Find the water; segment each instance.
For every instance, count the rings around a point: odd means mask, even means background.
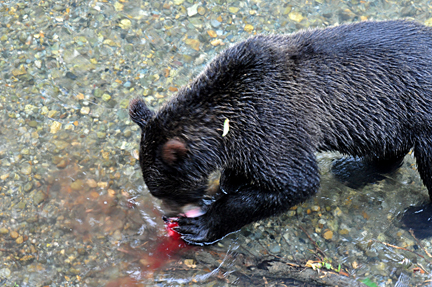
[[[335,154],[319,154],[322,177],[321,193],[304,204],[279,217],[252,224],[211,247],[184,247],[181,242],[168,241],[161,218],[162,212],[143,184],[137,161],[139,129],[129,120],[126,109],[130,99],[141,95],[155,109],[200,71],[214,55],[233,43],[256,33],[289,33],[301,29],[369,19],[392,19],[404,17],[431,24],[430,4],[425,1],[223,1],[197,2],[180,0],[143,2],[144,1],[7,1],[0,4],[0,200],[0,284],[7,286],[123,286],[170,285],[215,286],[238,285],[307,286],[322,285],[331,272],[341,271],[339,276],[329,283],[349,286],[363,280],[370,286],[414,286],[429,283],[432,260],[425,251],[431,252],[431,239],[418,241],[397,223],[405,208],[427,201],[427,193],[421,182],[409,154],[400,170],[375,184],[369,184],[356,191],[336,180],[330,171]]]

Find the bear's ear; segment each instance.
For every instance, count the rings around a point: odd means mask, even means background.
[[[149,119],[150,119],[154,116],[154,112],[153,112],[148,108],[143,100],[138,98],[134,98],[136,99],[131,100],[129,104],[129,114],[132,120],[142,128],[144,128],[146,125]]]
[[[171,166],[178,162],[180,160],[186,155],[187,151],[186,144],[178,138],[174,138],[167,141],[163,146],[161,152],[161,156],[163,161],[167,164]]]

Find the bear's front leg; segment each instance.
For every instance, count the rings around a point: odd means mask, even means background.
[[[272,191],[260,190],[253,186],[248,185],[240,187],[235,193],[225,194],[210,206],[208,210],[204,215],[197,217],[182,217],[178,218],[178,227],[173,228],[182,235],[182,239],[191,244],[200,245],[211,244],[221,239],[228,234],[236,231],[249,223],[284,212],[294,205],[302,201],[307,198],[300,196],[294,196],[293,191]],[[314,194],[314,190],[309,190],[308,195]],[[306,194],[303,191],[299,194]]]

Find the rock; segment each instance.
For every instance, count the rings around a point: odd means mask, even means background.
[[[211,26],[215,28],[218,28],[221,24],[221,22],[217,21],[219,20],[214,19],[210,21]]]
[[[203,7],[201,5],[198,9],[198,13],[201,15],[204,15],[206,13],[206,9]]]
[[[50,127],[50,133],[54,134],[58,132],[59,131],[61,127],[61,123],[56,121],[53,121]]]
[[[11,274],[11,271],[7,268],[3,268],[1,269],[0,270],[0,278],[9,278]]]
[[[106,133],[104,132],[97,132],[97,137],[101,139],[105,138],[106,137]]]
[[[252,32],[254,28],[251,24],[246,24],[244,28],[244,31],[248,32]]]
[[[323,237],[327,240],[331,240],[333,237],[333,231],[332,231],[328,229],[326,229],[323,234]]]
[[[11,231],[10,234],[11,238],[16,239],[20,236],[19,235],[18,232],[14,231]]]
[[[118,241],[122,239],[122,235],[120,231],[121,230],[117,230],[113,233],[112,238],[113,240]]]
[[[42,191],[39,191],[35,193],[33,197],[33,201],[35,205],[38,205],[45,200],[46,196],[45,195]]]
[[[297,22],[301,22],[303,18],[304,18],[300,12],[292,11],[294,12],[289,13],[289,18],[294,21]]]
[[[20,236],[14,241],[18,244],[22,244],[24,241],[23,236]]]
[[[208,30],[207,32],[210,37],[215,38],[217,37],[217,33],[216,32],[212,30]]]
[[[281,250],[281,248],[279,244],[275,243],[274,243],[270,245],[269,251],[272,253],[279,253]]]
[[[132,23],[129,19],[122,19],[119,24],[119,26],[123,29],[129,29],[131,27]]]
[[[90,111],[90,107],[82,107],[80,111],[80,113],[84,115],[88,115]]]
[[[75,181],[71,183],[70,188],[71,186],[71,189],[79,191],[78,190],[84,189],[83,188],[83,181],[79,179],[75,180]]]
[[[98,186],[97,182],[93,179],[88,179],[86,182],[88,186],[92,188],[96,188]]]
[[[187,12],[189,17],[191,17],[197,14],[198,13],[197,8],[198,10],[198,4],[196,4],[192,5],[193,6],[187,8]]]
[[[197,264],[196,266],[196,261],[193,259],[188,259],[184,260],[184,264],[188,267],[191,268],[196,268]]]
[[[235,14],[239,11],[239,8],[237,7],[228,7],[229,12]]]
[[[37,126],[37,121],[33,121],[35,120],[31,121],[27,124],[31,127],[36,128]]]
[[[315,206],[317,205],[311,207],[312,212],[313,211],[316,212],[320,211],[320,206]]]
[[[15,206],[18,210],[19,209],[23,210],[25,208],[26,204],[25,202],[21,201]]]
[[[30,175],[32,171],[32,169],[31,165],[27,165],[29,164],[26,165],[21,168],[21,173],[25,175]]]
[[[111,98],[111,97],[108,93],[104,93],[102,96],[102,100],[106,102],[108,102]]]
[[[61,159],[60,161],[56,166],[61,169],[65,168],[66,167],[68,163],[65,159]]]
[[[53,141],[53,143],[56,147],[57,149],[62,150],[69,146],[69,143],[65,141],[59,140],[55,140],[57,141]]]
[[[296,211],[294,210],[289,210],[287,213],[288,216],[291,217],[296,215]]]

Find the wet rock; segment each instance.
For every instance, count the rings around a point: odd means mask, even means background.
[[[21,210],[25,208],[26,204],[25,202],[21,201],[15,206],[17,209],[21,209]]]
[[[21,244],[25,241],[24,240],[23,236],[19,236],[15,241],[17,244]]]
[[[102,96],[102,100],[106,102],[108,102],[111,98],[111,97],[108,93],[104,93]]]
[[[279,244],[275,243],[274,243],[270,245],[269,251],[272,253],[276,254],[280,252],[281,250],[281,248]]]
[[[33,182],[29,182],[25,184],[24,187],[24,191],[26,192],[30,192],[32,190],[33,186]]]
[[[82,107],[80,111],[80,113],[84,115],[88,115],[90,112],[90,107]]]
[[[119,26],[123,29],[129,29],[131,27],[132,23],[129,19],[122,19],[119,24]]]
[[[6,279],[10,277],[11,273],[11,271],[7,268],[3,268],[1,269],[0,270],[0,278],[6,278]]]
[[[198,12],[198,4],[196,4],[192,5],[193,6],[187,8],[187,12],[189,17],[191,17],[197,14]]]
[[[14,231],[11,231],[10,234],[11,238],[16,239],[20,236],[19,235],[18,232]]]
[[[120,231],[121,230],[117,230],[113,233],[112,238],[112,239],[116,241],[120,241],[122,239],[122,235]]]
[[[27,164],[25,165],[21,168],[21,173],[25,175],[30,175],[32,172],[32,166]]]
[[[332,231],[328,229],[326,229],[325,231],[324,229],[323,237],[328,240],[331,240],[333,237],[333,231]]]
[[[71,189],[75,190],[79,190],[83,189],[83,181],[79,179],[75,180],[77,181],[72,182],[70,186],[71,188]]]
[[[42,191],[39,191],[35,193],[33,197],[33,201],[35,205],[38,205],[45,200],[46,196]]]
[[[210,21],[211,26],[215,28],[218,28],[221,24],[221,22],[217,21],[219,20],[214,19]]]

